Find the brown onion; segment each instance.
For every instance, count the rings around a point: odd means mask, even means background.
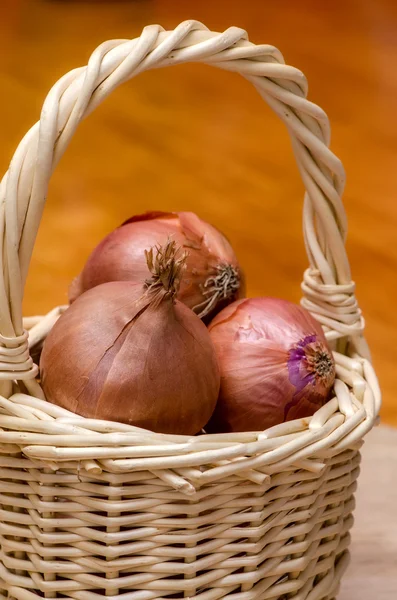
[[[231,245],[223,234],[191,212],[150,212],[145,214],[134,216],[103,239],[90,255],[80,275],[72,282],[69,292],[69,298],[71,303],[82,293],[93,287],[109,281],[131,281],[142,284],[147,275],[145,249],[158,244],[163,245],[169,236],[187,251],[186,269],[184,271],[177,297],[202,318],[215,315],[222,308],[234,300],[245,296],[241,270]]]
[[[221,387],[219,401],[206,430],[211,432],[254,431],[262,430],[285,421],[312,415],[326,400],[335,379],[334,361],[320,324],[304,308],[284,300],[273,298],[255,298],[238,301],[224,309],[210,324],[209,330],[216,349],[221,373]]]
[[[153,277],[146,282],[146,289],[131,282],[112,282],[100,285],[81,295],[56,323],[45,341],[40,363],[43,389],[48,400],[56,404],[85,417],[124,422],[157,432],[191,435],[199,432],[211,416],[217,400],[219,389],[219,370],[213,345],[205,325],[189,308],[175,298],[179,277],[185,259],[176,248],[175,242],[168,242],[164,248],[157,248],[156,257],[151,250],[146,256]]]

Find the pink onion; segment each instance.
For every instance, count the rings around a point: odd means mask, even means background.
[[[209,330],[216,349],[221,373],[221,389],[217,407],[206,429],[210,432],[255,431],[262,430],[286,421],[312,415],[326,400],[335,379],[334,361],[320,324],[302,307],[281,299],[262,297],[237,301],[220,312],[210,324]]]
[[[242,273],[232,247],[223,234],[191,212],[168,213],[164,212],[150,212],[145,214],[134,216],[107,236],[92,252],[80,275],[73,281],[69,291],[70,302],[74,301],[79,295],[95,286],[111,281],[130,281],[142,284],[147,275],[145,249],[157,244],[163,245],[170,237],[187,252],[186,268],[181,281],[178,298],[202,318],[215,315],[222,308],[234,300],[244,296]]]
[[[82,416],[123,422],[157,432],[192,435],[200,431],[211,416],[217,401],[220,379],[215,351],[207,329],[201,320],[184,304],[174,299],[185,257],[177,253],[175,242],[170,242],[163,248],[157,248],[157,256],[147,252],[147,260],[152,275],[145,287],[129,282],[110,282],[96,287],[81,295],[58,320],[45,341],[40,363],[43,389],[48,400]]]

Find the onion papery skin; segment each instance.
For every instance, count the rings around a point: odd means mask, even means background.
[[[169,237],[187,252],[186,268],[181,280],[177,298],[207,322],[223,308],[233,301],[245,296],[245,283],[243,274],[233,249],[226,237],[214,227],[191,212],[168,212],[152,211],[129,219],[103,239],[90,255],[81,273],[72,283],[69,289],[69,300],[72,304],[82,293],[100,284],[112,281],[130,281],[143,284],[147,275],[145,250],[155,245],[164,245]]]
[[[321,326],[304,308],[284,300],[273,298],[242,299],[233,303],[218,314],[208,327],[215,346],[221,373],[221,385],[220,396],[214,413],[205,430],[214,433],[245,431],[261,431],[286,421],[312,416],[328,399],[335,377],[335,364]]]
[[[194,435],[201,430],[213,412],[219,392],[219,370],[214,348],[207,329],[201,320],[185,305],[167,294],[153,302],[149,294],[143,292],[142,286],[129,282],[110,282],[95,287],[81,295],[65,312],[56,323],[45,341],[40,363],[42,386],[48,400],[82,416],[126,423],[160,433]]]

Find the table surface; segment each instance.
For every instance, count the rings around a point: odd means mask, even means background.
[[[396,474],[397,470],[397,430],[382,426],[373,430],[368,436],[362,452],[363,458],[358,490],[356,497],[357,503],[355,514],[355,523],[352,533],[352,544],[351,548],[352,558],[351,564],[346,574],[338,600],[395,600],[397,596],[397,520],[396,516],[397,496]]]

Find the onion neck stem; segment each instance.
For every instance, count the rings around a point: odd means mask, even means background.
[[[187,253],[182,251],[175,241],[169,239],[164,246],[157,245],[149,250],[145,250],[147,265],[152,276],[145,281],[146,294],[147,293],[156,297],[164,295],[174,297],[179,290],[181,276],[186,264]]]

